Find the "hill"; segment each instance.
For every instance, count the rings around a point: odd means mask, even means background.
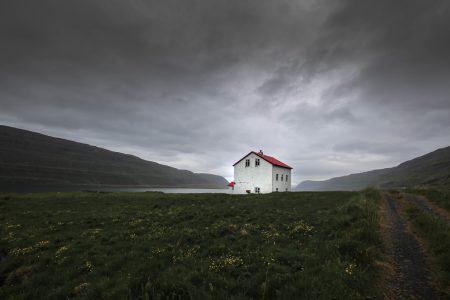
[[[402,163],[396,167],[376,170],[339,177],[332,178],[324,181],[302,181],[295,189],[299,191],[319,191],[342,190],[359,190],[368,187],[375,187],[384,189],[395,188],[421,188],[450,186],[450,147],[445,147],[406,162]]]
[[[209,174],[195,173],[144,160],[134,156],[111,151],[93,146],[11,127],[0,125],[0,190],[32,187],[55,186],[130,186],[163,187],[214,188],[226,188],[227,182],[223,177]]]

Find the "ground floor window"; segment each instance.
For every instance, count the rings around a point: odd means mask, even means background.
[[[260,193],[260,188],[259,187],[255,187],[255,193]]]
[[[278,192],[278,188],[276,188],[276,192]]]

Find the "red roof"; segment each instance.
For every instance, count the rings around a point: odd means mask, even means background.
[[[228,186],[232,187],[235,186],[235,182],[233,181],[229,183]]]
[[[253,153],[265,160],[273,165],[290,169],[294,169],[293,168],[282,162],[273,157],[259,153],[259,152],[252,151],[246,155],[234,164],[232,165],[234,166],[245,158],[249,155]]]

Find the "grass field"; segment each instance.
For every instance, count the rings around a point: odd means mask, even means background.
[[[104,194],[88,193],[18,195],[0,195],[1,227],[0,256],[0,299],[55,299],[78,298],[105,299],[118,298],[141,299],[264,299],[335,298],[350,299],[381,298],[381,291],[377,284],[381,275],[377,264],[382,250],[377,211],[378,194],[372,190],[363,192],[283,193],[238,196],[219,194],[108,193]]]
[[[450,212],[450,190],[448,189],[425,189],[421,190],[414,190],[411,192],[416,193],[425,196],[427,199],[431,201]]]
[[[436,285],[443,295],[450,298],[450,231],[448,226],[444,221],[434,217],[413,204],[410,204],[406,211],[414,231],[424,243],[426,249],[431,261],[432,270],[435,278]]]

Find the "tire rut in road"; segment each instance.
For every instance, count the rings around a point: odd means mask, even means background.
[[[395,267],[395,273],[393,285],[393,293],[396,299],[438,299],[430,282],[430,274],[427,268],[426,261],[418,240],[411,234],[407,231],[405,222],[399,212],[396,200],[390,194],[384,193],[383,199],[386,203],[388,217],[391,227],[390,231],[393,259]]]

